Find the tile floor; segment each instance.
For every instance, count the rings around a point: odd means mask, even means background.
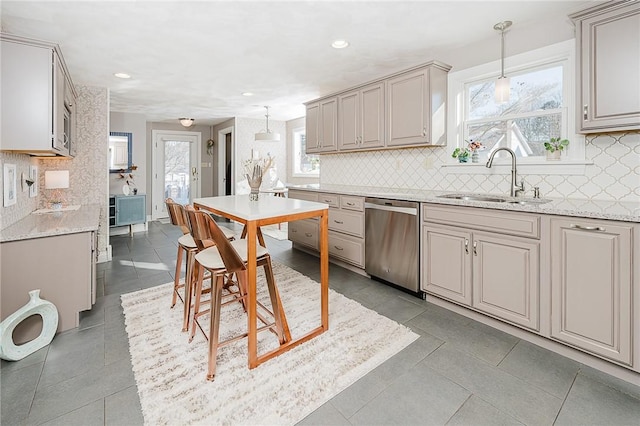
[[[509,335],[333,265],[330,269],[330,287],[372,309],[410,327],[422,337],[374,370],[300,422],[307,425],[393,424],[476,425],[524,424],[531,425],[640,425],[640,388],[621,381]],[[120,294],[172,281],[178,232],[172,225],[150,222],[148,232],[111,238],[113,261],[98,266],[99,297],[93,309],[81,315],[81,327],[58,335],[49,346],[18,362],[2,362],[0,374],[1,425],[137,425],[143,422],[129,355],[122,308],[119,301]],[[276,260],[317,279],[319,274],[316,258],[292,249],[290,242],[267,238],[267,245]]]

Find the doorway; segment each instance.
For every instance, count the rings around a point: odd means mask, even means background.
[[[217,186],[217,196],[231,195],[235,194],[235,164],[234,159],[235,155],[234,132],[234,127],[232,126],[219,130],[217,140],[221,142],[218,143]]]
[[[153,141],[152,148],[152,220],[169,217],[164,201],[167,197],[181,204],[191,204],[194,198],[200,197],[200,156],[201,136],[200,132],[178,131],[170,131],[152,130],[152,137]]]

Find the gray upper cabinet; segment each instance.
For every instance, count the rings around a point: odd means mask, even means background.
[[[616,1],[603,4],[572,15],[576,28],[578,80],[578,128],[584,133],[640,129],[640,2]]]
[[[434,62],[422,68],[391,78],[387,81],[388,109],[387,130],[388,128],[387,146],[436,145],[446,145],[446,118],[447,74],[450,67]]]
[[[375,148],[385,146],[384,131],[385,89],[384,82],[377,82],[338,96],[338,147],[340,151]]]
[[[446,122],[447,74],[451,67],[438,62],[433,61],[334,95],[307,103],[306,129],[307,153],[324,153],[340,151],[366,150],[417,146],[422,145],[446,145]],[[332,139],[329,135],[337,135]]]
[[[54,44],[24,38],[2,33],[1,38],[1,88],[2,92],[1,129],[2,150],[41,156],[74,156],[73,138],[75,125],[75,101],[76,95],[58,46]]]
[[[337,97],[331,97],[313,103],[307,104],[306,127],[306,153],[312,153],[331,152],[337,150]]]

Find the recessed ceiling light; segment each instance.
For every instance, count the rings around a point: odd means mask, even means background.
[[[128,74],[124,73],[115,73],[114,76],[118,78],[124,79],[128,79],[132,77]]]
[[[242,95],[248,97],[255,95],[251,92],[243,92]]]
[[[345,40],[334,40],[331,45],[332,47],[337,49],[341,49],[345,48],[349,46],[349,42],[348,42]]]

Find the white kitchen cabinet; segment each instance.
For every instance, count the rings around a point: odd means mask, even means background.
[[[387,80],[387,136],[386,146],[390,147],[399,146],[426,145],[446,145],[446,109],[447,87],[447,74],[450,68],[443,64],[433,62],[423,67],[397,76]]]
[[[423,208],[423,259],[422,290],[532,330],[539,331],[540,244],[539,239],[539,216],[465,208],[431,206]]]
[[[640,129],[640,2],[612,1],[571,15],[576,27],[578,80],[578,128],[584,133]]]
[[[338,96],[338,147],[341,151],[376,148],[385,146],[384,130],[385,90],[384,82],[377,82]]]
[[[1,130],[2,150],[41,156],[72,156],[75,152],[73,137],[75,132],[75,109],[71,110],[75,101],[75,92],[58,46],[54,44],[27,39],[3,33],[1,37],[1,88],[2,92],[1,107]]]
[[[331,97],[307,105],[306,122],[306,153],[332,152],[337,150],[337,97]]]
[[[551,219],[551,236],[552,338],[623,364],[632,365],[633,357],[634,332],[637,339],[638,329],[634,331],[633,236],[633,224],[608,221],[558,217]],[[636,291],[640,290],[636,283]]]

